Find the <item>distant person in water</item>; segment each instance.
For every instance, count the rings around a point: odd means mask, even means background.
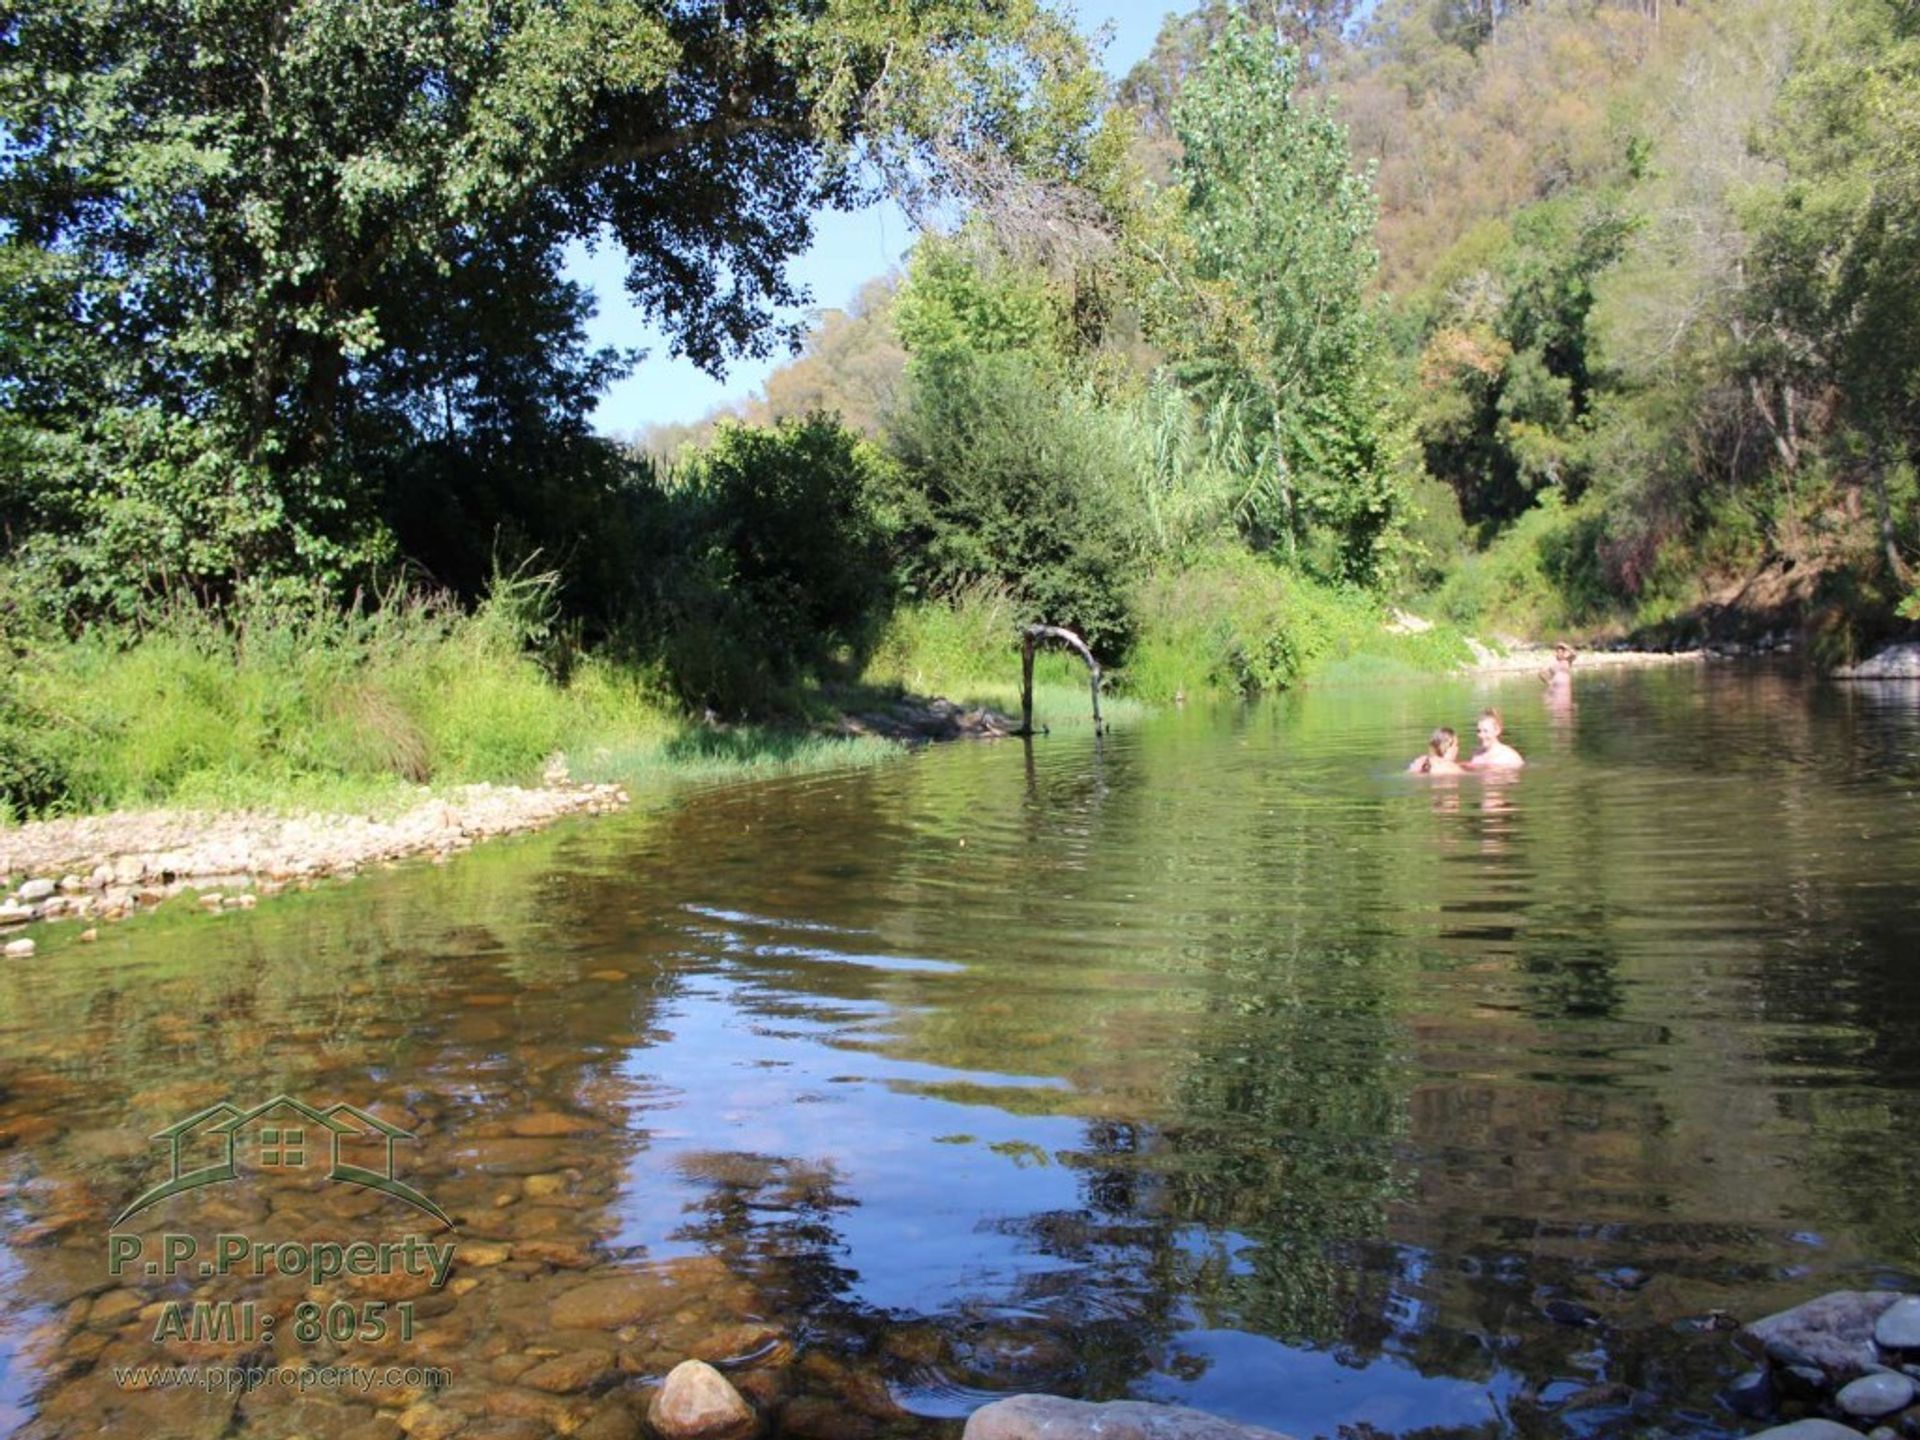
[[[1526,763],[1517,750],[1505,743],[1502,717],[1497,709],[1489,708],[1482,712],[1476,727],[1479,748],[1467,764],[1468,768],[1482,770],[1505,770],[1518,769]]]
[[[1545,688],[1545,704],[1550,717],[1557,725],[1571,720],[1574,707],[1572,681],[1572,667],[1577,653],[1571,645],[1561,642],[1553,647],[1553,663],[1541,672]]]
[[[1430,738],[1428,752],[1414,759],[1407,768],[1410,772],[1424,774],[1458,774],[1464,770],[1458,759],[1459,746],[1457,734],[1452,728],[1443,726],[1434,730]]]
[[[1563,641],[1553,646],[1553,659],[1549,666],[1542,671],[1542,678],[1549,687],[1564,686],[1570,684],[1573,666],[1577,653],[1573,647]]]

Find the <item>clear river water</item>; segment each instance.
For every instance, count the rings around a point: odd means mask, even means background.
[[[1743,1364],[1723,1327],[1835,1288],[1914,1285],[1920,1235],[1920,687],[1830,685],[1780,669],[1727,665],[1590,674],[1557,706],[1532,678],[1299,693],[1255,706],[1167,712],[1115,733],[953,746],[863,771],[712,790],[209,917],[178,904],[79,942],[56,927],[0,983],[0,1434],[256,1436],[433,1435],[631,1434],[633,1395],[687,1354],[715,1359],[788,1435],[953,1436],[972,1407],[1014,1391],[1181,1402],[1298,1435],[1737,1435],[1753,1430],[1715,1398]],[[1437,722],[1466,733],[1491,699],[1531,764],[1515,776],[1415,779],[1401,770]],[[133,1373],[155,1363],[343,1366],[438,1367],[359,1390],[257,1382],[239,1392]],[[387,1256],[372,1274],[317,1277],[296,1253],[417,1236],[457,1247],[441,1286]],[[348,1152],[445,1211],[452,1232],[393,1194],[328,1176]],[[230,1172],[118,1219],[143,1191],[227,1155]],[[201,1273],[223,1234],[266,1245],[272,1261]],[[272,1316],[275,1338],[218,1331],[234,1315]],[[194,1260],[148,1270],[171,1234]],[[370,1334],[377,1304],[412,1332]]]

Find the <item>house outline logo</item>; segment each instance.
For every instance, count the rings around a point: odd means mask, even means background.
[[[394,1146],[397,1141],[414,1141],[417,1137],[362,1108],[343,1102],[319,1110],[284,1092],[246,1111],[227,1101],[215,1103],[150,1136],[167,1147],[171,1176],[140,1195],[114,1219],[114,1226],[172,1196],[238,1179],[236,1143],[241,1134],[258,1125],[257,1143],[262,1169],[305,1169],[309,1129],[328,1137],[328,1180],[375,1190],[394,1197],[454,1229],[454,1222],[434,1201],[394,1175]],[[350,1163],[340,1153],[344,1139],[373,1140],[383,1140],[384,1166],[380,1170]],[[222,1142],[223,1158],[191,1169],[182,1149],[191,1141],[214,1137]]]

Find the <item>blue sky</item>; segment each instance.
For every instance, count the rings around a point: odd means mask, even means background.
[[[594,255],[577,246],[569,254],[568,275],[594,288],[600,312],[589,329],[593,343],[645,347],[651,354],[631,374],[604,393],[592,418],[596,428],[606,434],[629,434],[653,423],[694,420],[722,404],[751,395],[785,357],[732,364],[723,380],[714,380],[683,359],[669,359],[664,338],[628,301],[621,283],[625,265],[618,250],[606,246]],[[815,308],[847,306],[862,284],[898,264],[913,239],[912,227],[900,209],[890,202],[852,214],[825,212],[818,218],[813,246],[791,266],[791,273],[810,293]],[[1081,0],[1068,6],[1089,34],[1102,25],[1111,25],[1111,42],[1103,54],[1107,70],[1118,76],[1146,55],[1166,13],[1189,8],[1185,0]]]

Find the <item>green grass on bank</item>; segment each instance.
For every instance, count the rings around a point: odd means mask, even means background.
[[[1248,696],[1302,685],[1392,681],[1445,673],[1468,662],[1472,655],[1459,630],[1444,623],[1420,634],[1392,634],[1389,611],[1375,594],[1332,587],[1233,547],[1210,552],[1186,568],[1147,577],[1134,595],[1135,630],[1130,652],[1108,670],[1110,697],[1103,705],[1118,720],[1181,695]],[[982,698],[1004,707],[1018,704],[1018,662],[1007,639],[1018,632],[1017,610],[1005,596],[985,589],[963,595],[950,604],[915,606],[894,614],[866,670],[868,680],[916,690]],[[1049,692],[1049,707],[1085,713],[1085,670],[1078,658],[1055,651],[1041,655],[1035,682]]]
[[[644,784],[673,779],[705,780],[872,763],[896,748],[877,741],[835,739],[788,724],[713,728],[687,717],[646,670],[589,658],[559,684],[527,652],[521,627],[495,604],[468,615],[424,602],[404,601],[368,615],[319,608],[256,609],[225,625],[189,606],[169,612],[133,637],[106,634],[14,640],[15,660],[0,689],[0,817],[152,807],[391,813],[417,797],[421,786],[536,782],[552,755],[565,754],[573,779]]]
[[[564,754],[573,779],[643,786],[779,774],[875,763],[899,751],[890,741],[837,737],[803,721],[715,726],[690,718],[647,668],[586,657],[560,683],[529,654],[527,622],[510,591],[470,612],[408,598],[365,613],[314,606],[257,606],[219,618],[187,605],[155,618],[136,634],[5,636],[16,657],[0,688],[0,819],[145,807],[393,812],[428,788],[475,782],[536,783],[552,755]],[[1101,708],[1109,721],[1127,725],[1178,694],[1250,694],[1297,685],[1442,673],[1467,657],[1458,633],[1444,627],[1418,636],[1389,635],[1379,601],[1315,583],[1254,558],[1229,553],[1138,587],[1133,649],[1110,673]],[[889,617],[854,692],[801,694],[799,708],[814,721],[904,692],[1019,713],[1018,614],[1005,597],[981,591],[948,603],[905,606]],[[1086,671],[1077,656],[1049,650],[1036,665],[1036,719],[1057,731],[1090,722]]]

